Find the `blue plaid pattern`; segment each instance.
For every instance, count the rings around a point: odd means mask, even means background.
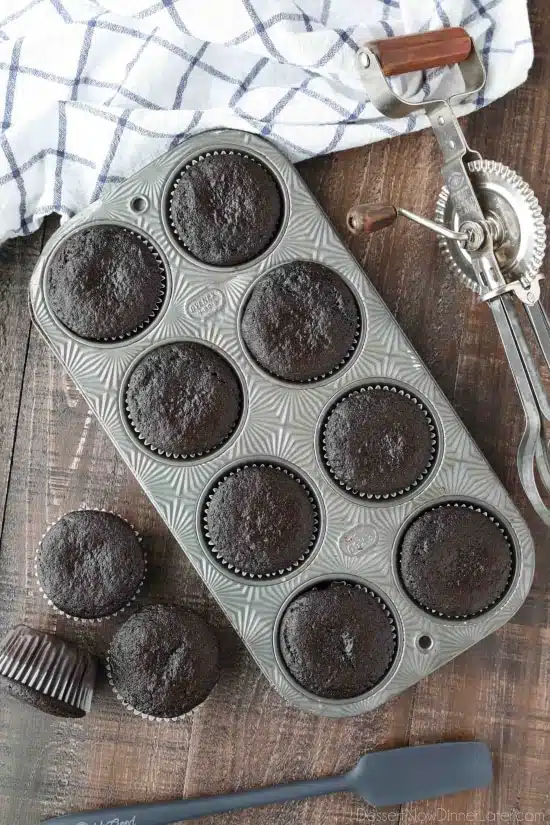
[[[472,35],[487,67],[488,83],[482,94],[463,105],[460,115],[491,102],[524,80],[532,61],[532,46],[525,0],[355,0],[225,0],[217,5],[185,0],[0,0],[0,242],[8,237],[33,232],[50,211],[66,218],[101,196],[104,187],[117,183],[186,137],[202,130],[225,127],[256,132],[279,144],[293,160],[356,146],[426,127],[423,115],[389,122],[373,109],[362,88],[354,60],[362,41],[463,24]],[[448,95],[457,82],[453,70],[434,70],[423,77],[417,74],[395,79],[399,92],[417,99],[433,94]]]

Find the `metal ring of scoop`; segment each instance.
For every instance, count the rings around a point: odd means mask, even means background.
[[[520,280],[527,285],[537,279],[543,262],[546,246],[546,228],[543,214],[537,199],[529,185],[512,169],[496,161],[476,159],[468,163],[466,167],[486,219],[493,225],[496,237],[494,242],[495,252],[502,274],[509,281]],[[483,296],[484,288],[478,283],[466,249],[455,241],[440,237],[439,244],[444,258],[450,270],[460,278],[470,289]],[[456,230],[460,228],[448,189],[444,186],[438,197],[435,214],[436,222]]]

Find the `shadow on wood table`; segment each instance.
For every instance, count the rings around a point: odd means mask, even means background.
[[[524,420],[489,310],[443,269],[433,235],[406,224],[368,240],[349,237],[344,216],[352,202],[385,198],[430,216],[439,186],[439,154],[432,136],[427,132],[307,162],[298,168],[405,330],[529,522],[539,554],[534,589],[513,622],[408,692],[371,714],[347,720],[317,719],[286,706],[261,676],[185,558],[68,379],[30,325],[26,295],[29,277],[49,226],[25,241],[12,242],[0,252],[0,524],[0,633],[19,620],[61,633],[103,653],[113,628],[108,622],[98,635],[53,615],[37,594],[33,579],[33,552],[46,526],[67,510],[85,505],[113,509],[130,519],[148,539],[153,567],[146,598],[172,599],[198,609],[223,631],[226,666],[220,683],[210,700],[183,723],[155,725],[138,720],[120,708],[104,681],[99,684],[92,714],[82,722],[57,721],[2,699],[0,705],[0,825],[33,825],[46,816],[74,809],[216,792],[343,771],[366,749],[452,738],[481,738],[494,749],[497,775],[492,789],[378,813],[379,822],[490,821],[515,812],[526,822],[543,822],[545,812],[550,818],[550,639],[547,583],[550,570],[550,534],[534,516],[519,486],[514,459]],[[526,86],[464,121],[468,139],[483,154],[513,167],[531,183],[546,213],[550,206],[550,158],[547,121],[550,110],[550,9],[540,0],[533,14],[537,59]],[[218,825],[319,825],[374,821],[374,812],[349,795],[219,817]]]

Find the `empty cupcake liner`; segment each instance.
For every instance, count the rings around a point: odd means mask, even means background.
[[[134,715],[139,717],[144,720],[155,722],[168,723],[181,721],[190,718],[201,706],[208,696],[201,703],[190,710],[180,715],[172,717],[160,717],[145,713],[137,709],[126,700],[118,691],[114,682],[110,661],[110,651],[108,651],[105,662],[105,667],[109,684],[117,700],[122,704],[125,709]]]
[[[65,704],[84,714],[90,710],[97,670],[97,660],[84,650],[53,635],[39,631],[23,625],[18,625],[11,629],[0,644],[0,676],[31,689],[37,693]]]
[[[141,444],[157,455],[176,461],[188,461],[210,455],[218,451],[233,436],[241,421],[244,407],[243,393],[240,379],[235,372],[239,387],[239,409],[235,420],[229,432],[214,447],[199,451],[187,453],[176,453],[168,451],[158,447],[142,435],[132,418],[127,399],[127,387],[125,390],[125,402],[124,406],[125,412],[129,425]]]
[[[132,523],[118,513],[102,508],[93,508],[81,507],[79,511],[69,511],[51,523],[43,534],[35,553],[34,573],[38,588],[44,599],[48,604],[56,613],[81,624],[92,625],[97,625],[122,613],[134,602],[142,589],[147,573],[148,561],[147,554],[142,542],[142,538]],[[142,578],[135,593],[129,601],[123,606],[114,612],[105,616],[94,618],[85,618],[74,616],[65,612],[55,604],[45,592],[39,579],[38,564],[42,542],[50,530],[70,512],[78,512],[81,510],[107,513],[116,516],[126,523],[133,531],[141,546],[144,560],[144,570]]]
[[[172,204],[174,193],[184,173],[194,166],[208,158],[223,155],[234,155],[245,158],[259,165],[267,172],[277,185],[277,189],[280,191],[280,187],[273,174],[266,165],[254,156],[237,150],[229,149],[222,149],[209,151],[199,155],[184,165],[172,185],[168,201],[167,216],[171,230],[175,238],[181,246],[188,254],[192,258],[203,264],[222,270],[236,266],[244,266],[250,264],[263,254],[271,245],[280,231],[284,209],[284,201],[281,194],[281,217],[275,230],[267,242],[264,249],[260,251],[252,258],[239,264],[220,265],[212,264],[202,261],[191,251],[179,233],[172,219]]]
[[[77,336],[85,340],[91,342],[98,342],[102,341],[108,343],[125,340],[139,333],[153,321],[162,307],[166,292],[166,270],[161,256],[152,243],[137,231],[125,228],[122,228],[123,231],[134,236],[149,249],[153,255],[158,266],[160,274],[160,289],[155,306],[147,319],[129,331],[117,336],[113,336],[100,339],[86,338],[83,336]],[[72,334],[78,335],[77,332]]]
[[[203,537],[213,557],[226,568],[233,573],[247,579],[263,580],[267,579],[272,580],[295,570],[303,564],[309,556],[317,541],[319,533],[319,512],[315,498],[309,486],[299,475],[277,464],[266,462],[252,462],[240,465],[216,482],[210,489],[204,502],[201,517],[201,522]],[[229,478],[240,472],[248,467],[267,467],[281,472],[297,482],[306,493],[313,509],[314,531],[307,550],[291,565],[271,573],[261,574],[250,573],[242,570],[226,560],[217,551],[208,531],[207,519],[208,515],[209,503],[217,489]]]
[[[325,416],[322,428],[321,441],[323,461],[332,478],[341,487],[356,497],[369,500],[380,501],[395,499],[405,495],[425,481],[431,470],[436,458],[438,447],[437,431],[434,422],[424,404],[411,392],[391,383],[375,383],[355,389],[341,396]],[[406,398],[414,403],[425,415],[431,435],[431,457],[422,473],[409,485],[392,492],[380,494],[368,493],[357,490],[340,479],[332,467],[326,453],[325,431],[330,417],[339,405],[350,396],[360,393],[368,392],[374,390],[380,390],[393,393]]]
[[[484,508],[465,502],[447,502],[423,511],[420,515],[446,508],[468,509],[481,514],[490,520],[500,531],[505,539],[510,551],[510,574],[502,592],[482,609],[473,613],[451,615],[432,609],[410,594],[403,581],[400,572],[399,576],[403,588],[409,599],[429,614],[451,620],[457,620],[474,619],[486,613],[502,600],[508,591],[514,576],[515,568],[515,555],[512,541],[507,531],[493,514]],[[402,556],[400,547],[397,558],[399,571],[401,567],[401,560]],[[407,524],[407,529],[414,523],[415,519]]]
[[[398,633],[393,614],[388,606],[381,596],[367,586],[359,583],[345,580],[334,579],[333,580],[328,579],[321,584],[322,587],[335,585],[345,587],[351,587],[363,590],[380,605],[391,626],[394,645],[391,659],[385,672],[366,692],[351,699],[342,700],[323,697],[316,697],[328,702],[340,702],[344,701],[353,702],[359,701],[378,687],[378,686],[386,677],[392,668],[396,658],[398,647]],[[279,646],[279,659],[289,678],[302,690],[308,690],[299,683],[288,669],[285,662],[280,649],[280,624],[277,631],[277,643]],[[303,589],[296,594],[287,604],[280,618],[281,621],[287,610],[294,602],[298,598],[305,593],[311,590],[319,590],[320,584],[314,585],[312,587]]]

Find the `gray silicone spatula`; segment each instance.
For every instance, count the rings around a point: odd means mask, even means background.
[[[273,786],[254,790],[216,796],[166,802],[140,804],[69,814],[44,821],[41,825],[98,825],[102,822],[128,822],[132,825],[164,825],[218,813],[346,791],[354,792],[374,806],[394,805],[487,786],[492,780],[491,752],[483,742],[448,742],[373,752],[364,755],[350,771],[342,775]]]

